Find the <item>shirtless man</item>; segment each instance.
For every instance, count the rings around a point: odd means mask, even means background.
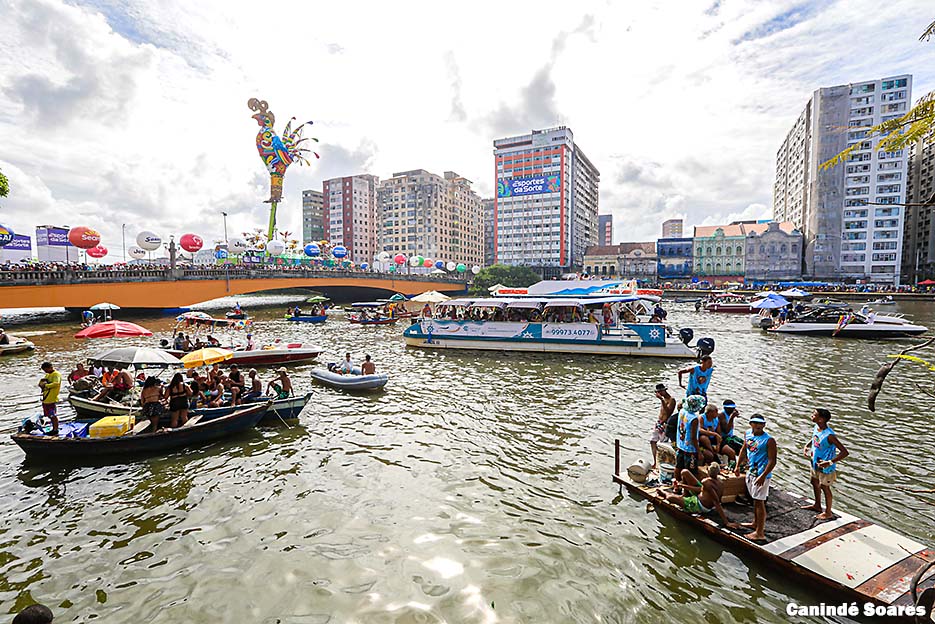
[[[271,390],[275,392],[277,400],[278,399],[286,398],[293,395],[293,388],[285,367],[282,367],[277,370],[277,378],[270,381],[267,388],[267,393]]]
[[[728,520],[721,504],[721,500],[723,493],[723,486],[719,480],[720,468],[718,464],[708,464],[708,476],[699,482],[693,473],[686,469],[682,471],[681,480],[682,489],[691,493],[681,496],[666,492],[660,488],[657,493],[668,502],[676,505],[690,513],[706,514],[712,511],[716,510],[724,524],[729,528],[737,529],[740,525]]]
[[[666,425],[676,406],[676,402],[674,398],[670,396],[665,385],[660,383],[655,386],[655,395],[660,401],[660,408],[657,420],[654,426],[650,441],[653,460],[653,464],[652,468],[656,469],[657,442],[670,442],[666,434]]]
[[[375,374],[375,364],[373,363],[369,354],[367,354],[363,363],[361,369],[362,375],[371,375]]]

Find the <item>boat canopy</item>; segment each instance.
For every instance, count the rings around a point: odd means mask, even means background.
[[[597,298],[591,298],[579,300],[579,303],[586,306],[602,305],[606,303],[621,303],[638,301],[644,299],[652,301],[657,301],[660,299],[654,296],[638,295],[628,295],[626,296],[617,296]]]
[[[529,298],[527,299],[513,300],[505,306],[509,309],[536,309],[538,308],[548,301],[548,299],[540,298]]]
[[[358,308],[370,308],[383,307],[388,303],[385,301],[375,301],[373,302],[363,302],[353,303],[351,307]]]
[[[488,298],[486,299],[479,299],[472,302],[469,307],[491,307],[502,308],[506,306],[511,300],[497,299],[492,299]]]
[[[467,306],[469,305],[474,301],[471,299],[453,299],[442,303],[441,306]]]
[[[545,308],[560,307],[579,307],[585,305],[580,300],[576,299],[558,299],[556,300],[551,300],[545,304]]]

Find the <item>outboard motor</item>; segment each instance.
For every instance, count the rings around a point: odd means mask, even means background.
[[[686,346],[690,343],[694,336],[693,330],[690,328],[683,328],[679,330],[679,338]]]
[[[702,338],[697,341],[696,346],[698,353],[699,358],[704,356],[709,355],[715,350],[715,342],[713,338]]]

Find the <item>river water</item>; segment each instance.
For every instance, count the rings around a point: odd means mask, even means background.
[[[404,347],[400,326],[352,327],[337,313],[322,326],[287,323],[279,307],[255,310],[260,340],[279,338],[323,345],[323,361],[338,360],[347,349],[359,360],[368,352],[391,379],[384,394],[353,397],[318,388],[296,427],[267,428],[204,448],[104,467],[26,466],[20,449],[5,439],[0,446],[0,613],[13,613],[35,600],[51,606],[59,622],[259,622],[263,623],[386,622],[679,622],[786,621],[786,603],[814,604],[830,598],[756,562],[746,561],[630,495],[611,482],[614,438],[622,439],[625,464],[649,452],[647,440],[658,409],[652,386],[661,381],[677,387],[675,371],[687,362],[645,359],[422,351]],[[802,448],[811,433],[811,408],[825,405],[852,457],[841,465],[835,506],[930,544],[935,533],[935,507],[903,488],[930,488],[935,434],[931,400],[915,384],[931,389],[933,377],[920,365],[901,365],[887,383],[874,415],[866,409],[866,393],[879,365],[908,343],[771,336],[752,329],[746,316],[697,313],[687,304],[669,304],[671,322],[717,340],[711,398],[735,400],[743,413],[763,412],[780,447],[774,482],[802,493],[810,491]],[[49,359],[66,374],[76,362],[104,344],[74,341],[74,320],[13,327],[14,331],[54,331],[34,337],[36,353],[0,359],[0,428],[6,433],[38,407],[39,362]],[[932,304],[904,303],[897,309],[921,324],[933,325]],[[172,318],[155,316],[138,321],[163,338],[171,335]],[[291,369],[297,388],[309,387],[308,365]]]

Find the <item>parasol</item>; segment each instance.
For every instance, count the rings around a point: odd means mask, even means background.
[[[421,303],[440,303],[451,299],[447,296],[434,290],[430,290],[412,298],[411,301]]]
[[[119,310],[121,306],[107,302],[101,302],[103,303],[98,303],[90,307],[89,310],[93,311],[112,310]]]
[[[231,359],[234,355],[232,351],[224,349],[212,347],[207,347],[189,353],[182,357],[181,361],[186,369],[209,365]]]
[[[119,368],[124,368],[132,365],[138,368],[166,368],[182,366],[182,362],[177,357],[163,350],[144,347],[119,347],[100,351],[89,357],[89,361],[99,363],[104,366],[115,366]]]
[[[145,336],[153,336],[152,332],[145,328],[130,322],[113,320],[97,323],[77,333],[74,337],[79,339],[90,338],[138,337]]]
[[[760,309],[775,309],[784,307],[789,305],[789,301],[778,295],[771,295],[755,302],[749,305],[751,308]]]
[[[195,320],[213,320],[210,314],[200,311],[190,311],[182,314],[176,317],[176,321]]]
[[[330,301],[330,299],[326,297],[322,296],[314,296],[307,299],[306,298],[306,303],[321,303],[325,302]]]
[[[811,294],[807,292],[794,287],[787,290],[780,292],[779,294],[784,297],[789,298],[805,298],[811,296]]]

